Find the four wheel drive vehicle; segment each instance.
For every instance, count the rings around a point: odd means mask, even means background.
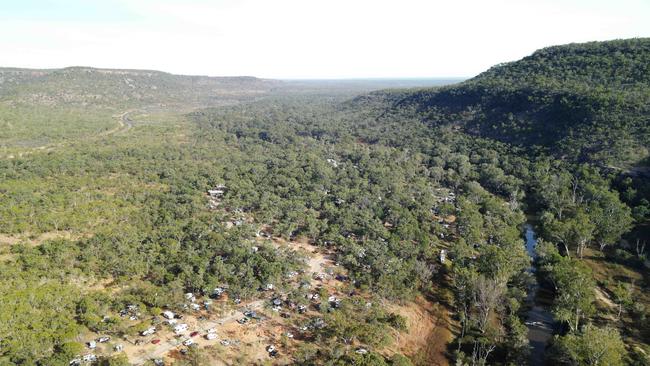
[[[96,341],[100,343],[105,343],[109,341],[110,339],[110,337],[108,336],[103,336],[96,339]]]
[[[190,333],[190,336],[193,337],[197,336],[199,333],[198,331],[194,331]]]
[[[155,366],[163,366],[165,365],[163,361],[164,360],[158,359],[154,359],[153,362]]]
[[[159,339],[155,339],[150,342],[153,344],[158,344],[162,341]]]
[[[82,357],[82,361],[87,362],[93,362],[97,360],[97,356],[93,354],[87,354]]]
[[[185,346],[189,346],[195,343],[194,342],[192,339],[187,339],[181,343]]]
[[[247,309],[243,311],[244,316],[255,319],[260,319],[261,317],[256,311]]]
[[[256,312],[251,310],[247,310],[242,313],[247,317],[251,317],[252,318],[256,316],[257,316]]]

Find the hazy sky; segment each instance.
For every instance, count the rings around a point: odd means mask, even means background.
[[[518,59],[542,47],[573,42],[650,36],[650,0],[356,0],[0,0],[0,66],[47,68],[77,65],[96,67],[154,69],[184,74],[243,75],[277,78],[420,77],[473,76],[494,64]]]

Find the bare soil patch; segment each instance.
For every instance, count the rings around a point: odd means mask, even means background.
[[[451,325],[448,311],[442,305],[427,300],[420,296],[413,301],[402,305],[391,304],[386,306],[389,310],[406,318],[408,328],[407,332],[395,332],[395,343],[387,349],[387,354],[402,353],[409,357],[417,365],[429,365],[444,366],[449,365],[446,354],[448,344],[452,338]]]

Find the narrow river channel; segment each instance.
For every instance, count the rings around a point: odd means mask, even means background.
[[[527,300],[530,307],[526,315],[526,324],[528,328],[528,338],[531,352],[529,362],[531,366],[545,366],[545,352],[546,346],[553,333],[553,317],[549,309],[542,304],[539,297],[539,286],[536,280],[529,288]],[[533,261],[529,271],[534,276],[536,272],[536,254],[535,249],[537,241],[535,237],[535,233],[532,225],[526,223],[525,230],[525,234],[526,250]]]

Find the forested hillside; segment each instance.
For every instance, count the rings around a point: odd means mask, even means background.
[[[447,124],[456,126],[473,135],[492,138],[526,148],[531,151],[542,150],[560,158],[576,162],[591,162],[622,167],[645,163],[650,143],[650,39],[631,39],[606,42],[598,42],[551,47],[540,50],[521,60],[496,66],[474,78],[459,85],[436,90],[424,90],[390,93],[390,109],[402,110],[415,115],[433,125]]]

